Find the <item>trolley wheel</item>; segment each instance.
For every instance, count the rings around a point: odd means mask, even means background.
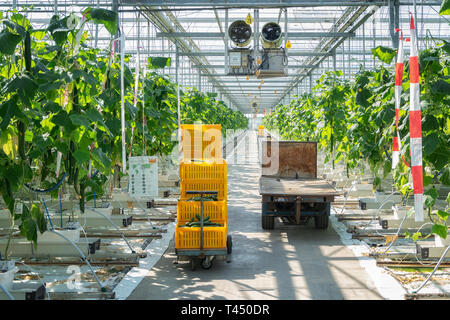
[[[227,238],[227,254],[231,254],[232,252],[232,239],[231,235],[228,235]]]
[[[322,215],[324,216],[318,216],[314,217],[314,222],[316,230],[317,229],[327,229],[328,227],[329,217],[326,215]]]
[[[213,264],[213,259],[209,259],[206,257],[201,260],[201,267],[206,270],[211,268]]]
[[[190,261],[191,270],[194,271],[195,271],[196,267],[196,260],[195,258],[191,258]]]
[[[261,216],[262,228],[265,229],[274,229],[274,218],[273,216],[269,216],[262,214]]]

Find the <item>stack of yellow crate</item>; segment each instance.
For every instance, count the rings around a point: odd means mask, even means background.
[[[218,201],[204,201],[204,218],[209,216],[211,222],[223,224],[223,227],[211,227],[205,226],[203,229],[203,249],[213,249],[226,248],[227,228],[227,165],[224,159],[221,158],[221,136],[214,133],[215,139],[211,139],[208,129],[222,130],[220,125],[182,125],[182,147],[183,151],[191,149],[191,152],[186,152],[183,159],[180,164],[180,199],[177,204],[177,224],[175,232],[175,249],[200,249],[200,227],[179,227],[185,224],[197,215],[201,216],[201,205],[200,201],[186,201],[190,198],[195,197],[199,197],[201,195],[187,195],[186,192],[195,190],[202,191],[218,191],[217,197]],[[195,129],[201,132],[202,151],[214,144],[214,152],[207,152],[203,153],[202,157],[194,156],[192,144],[194,140],[193,136],[198,140],[199,132],[193,132]],[[191,140],[191,146],[187,145],[187,140]],[[189,132],[183,136],[183,133]],[[220,158],[216,157],[220,154]]]

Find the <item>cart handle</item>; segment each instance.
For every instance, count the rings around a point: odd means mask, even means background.
[[[208,194],[212,195],[216,195],[219,193],[216,191],[186,191],[186,194],[190,195],[195,194],[199,194],[203,195]]]

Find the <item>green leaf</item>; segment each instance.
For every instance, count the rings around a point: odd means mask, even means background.
[[[37,244],[37,228],[36,223],[33,219],[29,218],[25,219],[22,218],[22,222],[20,226],[19,225],[20,234],[30,241],[33,241],[35,248]]]
[[[438,129],[439,125],[438,121],[435,116],[428,114],[422,118],[422,131],[434,131],[437,127]]]
[[[119,136],[121,131],[121,122],[119,119],[115,118],[113,119],[109,119],[105,121],[108,128],[114,136]]]
[[[67,39],[68,34],[70,30],[68,29],[67,24],[68,16],[60,20],[58,15],[54,15],[51,19],[49,25],[47,29],[51,34],[54,40],[58,46],[62,46]]]
[[[96,79],[91,75],[82,70],[79,70],[77,69],[72,72],[72,76],[74,80],[79,80],[77,79],[83,78],[85,82],[90,84],[93,85],[97,83]]]
[[[90,155],[88,151],[78,149],[73,155],[79,165],[80,165],[90,160]]]
[[[414,242],[418,242],[416,241],[423,235],[419,232],[414,233],[411,237],[411,238]]]
[[[100,8],[94,8],[88,7],[83,13],[83,14],[87,20],[92,20],[96,24],[103,24],[108,31],[109,31],[111,35],[116,35],[118,27],[117,23],[118,17],[117,12]]]
[[[428,190],[423,193],[426,195],[428,195],[431,196],[435,201],[438,197],[438,193],[435,187],[434,186]]]
[[[444,225],[438,224],[434,224],[431,229],[431,233],[437,235],[443,239],[446,239],[447,237],[447,227]]]
[[[425,187],[429,185],[433,182],[433,178],[434,177],[430,176],[425,175],[423,178],[423,187]]]
[[[22,36],[18,34],[14,34],[9,31],[8,28],[4,28],[0,33],[0,52],[6,55],[13,55],[17,46],[23,38]]]
[[[103,118],[101,114],[95,109],[89,109],[86,113],[87,118],[92,122],[102,122],[103,120]]]
[[[438,196],[438,193],[435,187],[432,188],[424,192],[424,200],[425,206],[429,208],[433,207]]]
[[[431,92],[435,94],[448,95],[450,94],[450,83],[447,82],[441,79],[440,79],[435,82],[431,84]]]
[[[423,151],[425,156],[428,155],[432,154],[438,148],[440,144],[440,141],[436,132],[434,132],[424,137],[423,138]]]
[[[368,107],[369,105],[368,101],[367,101],[371,96],[371,92],[365,88],[358,88],[358,92],[356,93],[355,102],[360,105],[364,107]]]
[[[50,101],[44,105],[44,110],[47,112],[56,113],[60,111],[62,109],[60,105],[52,101]]]
[[[68,125],[68,122],[72,122],[71,121],[66,111],[64,110],[62,110],[53,116],[51,120],[54,124],[59,126],[64,127]]]
[[[396,56],[396,50],[386,47],[382,46],[378,46],[377,48],[371,49],[371,51],[375,57],[388,64],[390,64],[395,56]]]
[[[21,219],[25,219],[31,217],[30,211],[29,211],[28,207],[24,204],[23,204],[21,217],[23,218]]]
[[[148,61],[147,69],[158,69],[166,67],[169,67],[171,64],[171,58],[161,57],[149,57],[147,61]]]
[[[448,168],[445,168],[439,181],[443,184],[449,186],[450,184],[450,167],[446,167]]]
[[[47,230],[47,223],[44,214],[36,204],[33,204],[32,206],[31,215],[34,220],[35,220],[39,230],[41,234]]]
[[[0,124],[0,128],[1,130],[5,130],[8,126],[12,117],[15,115],[15,110],[18,109],[16,101],[16,99],[12,98],[0,105],[0,117],[2,118],[2,122]]]
[[[443,0],[442,3],[439,13],[439,15],[450,15],[450,0]]]
[[[69,117],[72,123],[76,126],[82,126],[88,128],[90,125],[91,124],[85,116],[80,114],[71,114]]]
[[[109,106],[111,107],[113,106],[120,101],[120,96],[114,89],[108,88],[109,89],[105,89],[100,95],[99,98],[103,100],[105,106]]]
[[[438,210],[436,213],[439,217],[441,219],[444,221],[446,221],[449,215],[450,214],[442,210]]]
[[[443,44],[441,48],[448,54],[450,54],[450,43],[445,40],[443,40]]]
[[[6,85],[6,93],[10,93],[17,92],[20,98],[24,104],[30,104],[34,97],[38,86],[29,76],[24,74],[20,76],[16,77],[12,80]]]
[[[111,159],[99,148],[92,150],[92,154],[93,158],[97,165],[106,170],[110,168],[111,164]]]

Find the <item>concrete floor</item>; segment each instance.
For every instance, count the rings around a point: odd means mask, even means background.
[[[258,155],[255,132],[249,132],[248,137],[248,161],[245,161],[245,140],[238,145],[238,164],[231,165],[235,156],[228,157],[228,232],[233,238],[232,262],[216,261],[210,270],[204,270],[199,267],[193,272],[187,262],[174,263],[175,258],[173,241],[161,259],[152,269],[132,293],[128,299],[259,299],[339,299],[382,299],[369,277],[349,248],[343,245],[330,225],[327,230],[315,230],[312,219],[306,226],[291,226],[277,223],[274,230],[268,231],[261,229],[261,198],[258,192],[259,165],[257,161]]]

